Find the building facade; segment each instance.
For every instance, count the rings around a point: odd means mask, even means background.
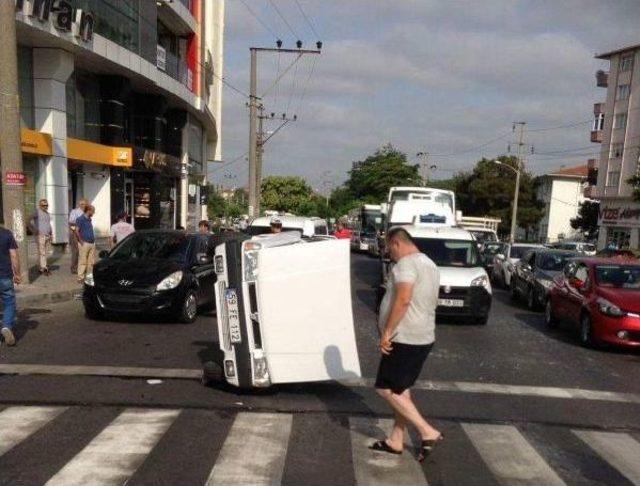
[[[54,226],[54,243],[64,244],[68,241],[67,215],[81,197],[87,198],[96,208],[94,223],[98,236],[106,236],[117,213],[126,212],[136,228],[195,228],[204,214],[207,162],[220,159],[224,0],[13,0],[15,4],[17,34],[23,157],[26,178],[25,199],[27,214],[34,209],[38,198],[48,198]]]
[[[633,200],[633,189],[627,181],[639,172],[640,139],[640,45],[634,45],[598,55],[595,57],[609,62],[609,72],[597,71],[596,76],[597,86],[607,88],[606,100],[602,103],[596,103],[594,107],[595,120],[591,136],[592,142],[601,143],[600,159],[591,163],[594,169],[597,163],[597,185],[587,194],[601,201],[599,221],[600,230],[598,244],[598,248],[609,246],[638,249],[640,242],[640,203]]]
[[[585,200],[584,190],[587,185],[588,167],[584,165],[570,168],[563,168],[548,174],[540,176],[540,183],[537,196],[538,200],[544,203],[545,207],[544,214],[539,224],[538,241],[542,243],[554,243],[558,241],[579,238],[581,234],[571,227],[571,220],[577,216],[581,203]]]

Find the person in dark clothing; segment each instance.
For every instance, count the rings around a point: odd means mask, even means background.
[[[5,228],[0,228],[0,295],[4,308],[3,313],[2,326],[0,329],[0,333],[6,344],[10,346],[15,345],[16,340],[13,331],[16,319],[16,308],[15,289],[14,284],[19,284],[21,281],[21,275],[20,262],[17,243],[11,231]]]

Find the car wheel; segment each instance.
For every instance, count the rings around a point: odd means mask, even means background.
[[[196,319],[198,310],[197,303],[197,299],[196,295],[194,291],[190,290],[186,294],[183,300],[179,316],[179,320],[184,323],[193,323]]]
[[[510,297],[513,302],[517,302],[518,298],[518,292],[515,283],[514,279],[512,277],[510,285]]]
[[[585,312],[580,319],[580,337],[579,335],[580,343],[585,347],[593,347],[594,343],[593,336],[593,332],[591,320],[589,314]]]
[[[553,312],[553,308],[551,298],[548,298],[545,305],[544,312],[544,319],[545,323],[548,328],[557,328],[557,319]]]
[[[533,311],[537,310],[538,306],[538,301],[536,295],[536,293],[534,289],[530,289],[527,293],[527,306],[529,310]]]
[[[101,310],[90,304],[88,304],[84,306],[85,312],[85,316],[87,319],[94,320],[101,320],[104,318],[104,314]]]

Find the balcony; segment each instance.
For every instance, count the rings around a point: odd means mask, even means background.
[[[598,70],[596,73],[596,83],[597,87],[604,87],[604,88],[608,87],[608,81],[609,73],[602,70]]]
[[[606,113],[605,112],[605,103],[601,103],[603,102],[599,103],[595,103],[594,106],[593,111],[595,116]]]
[[[585,198],[592,199],[596,199],[598,198],[597,193],[597,186],[593,185],[590,185],[586,187],[585,186],[583,194]]]
[[[193,91],[193,73],[187,66],[186,62],[173,54],[165,50],[162,46],[158,45],[157,48],[157,68],[165,73],[185,86],[191,91]]]
[[[603,131],[601,130],[592,130],[590,140],[591,138],[591,142],[598,143],[602,143],[603,137]]]

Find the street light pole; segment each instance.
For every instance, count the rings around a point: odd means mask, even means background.
[[[517,225],[517,214],[519,193],[520,177],[520,168],[517,169],[498,160],[493,160],[493,163],[509,169],[516,173],[516,177],[514,195],[514,200],[513,200],[511,221],[510,236],[509,240],[511,244],[515,242],[515,236]]]

